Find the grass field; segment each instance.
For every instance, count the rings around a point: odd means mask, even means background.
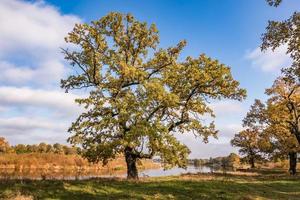
[[[259,199],[300,199],[300,176],[292,177],[281,172],[273,173],[268,173],[264,172],[264,176],[258,173],[250,174],[233,174],[229,175],[219,174],[205,174],[189,175],[154,178],[146,178],[137,182],[131,181],[127,181],[123,179],[99,179],[83,181],[52,181],[48,180],[40,181],[12,181],[12,180],[1,182],[0,187],[0,199],[70,199],[74,200],[93,199],[181,199],[238,199],[242,200]]]

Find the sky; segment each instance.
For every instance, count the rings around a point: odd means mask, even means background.
[[[231,67],[233,77],[240,82],[242,88],[247,89],[247,100],[240,102],[227,100],[211,101],[210,105],[216,113],[216,127],[219,131],[218,140],[211,138],[208,144],[204,144],[200,138],[195,138],[192,134],[178,135],[178,139],[191,149],[191,158],[204,158],[227,155],[231,152],[237,152],[236,148],[231,147],[230,139],[242,129],[241,122],[255,98],[265,99],[264,90],[272,85],[273,80],[280,74],[280,69],[289,65],[291,61],[284,46],[279,47],[275,52],[268,50],[264,52],[260,52],[261,35],[265,30],[268,20],[283,20],[288,18],[292,13],[300,8],[300,0],[284,0],[281,6],[275,8],[268,6],[264,0],[188,0],[154,0],[150,1],[142,0],[52,0],[0,0],[0,136],[4,137],[13,145],[20,143],[31,144],[43,142],[52,143],[58,142],[65,144],[69,134],[67,130],[70,125],[83,110],[73,100],[84,94],[71,92],[66,94],[59,86],[60,79],[65,78],[70,72],[71,68],[62,56],[60,48],[67,48],[64,38],[76,23],[89,23],[102,17],[113,11],[133,14],[138,20],[156,24],[160,35],[160,47],[165,48],[176,44],[183,39],[187,40],[187,45],[181,57],[191,56],[196,57],[203,53]]]

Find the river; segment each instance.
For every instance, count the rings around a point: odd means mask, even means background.
[[[60,170],[58,171],[33,169],[23,169],[22,171],[11,169],[0,169],[0,179],[30,179],[39,180],[43,179],[58,180],[85,180],[93,178],[103,178],[122,177],[120,178],[126,177],[126,171],[122,170],[106,171],[84,171],[76,170],[78,171],[70,170]],[[140,170],[139,175],[141,177],[152,177],[167,176],[178,175],[188,173],[200,173],[198,172],[204,173],[213,172],[212,168],[205,166],[198,166],[190,165],[185,169],[176,167],[166,170],[162,168]]]

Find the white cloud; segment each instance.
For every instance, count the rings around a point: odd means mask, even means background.
[[[10,118],[0,118],[0,130],[11,130],[12,132],[19,131],[23,133],[37,129],[44,129],[56,131],[66,131],[67,129],[66,124],[59,122],[50,121],[47,119],[35,118],[17,117],[14,117]]]
[[[214,112],[217,116],[227,114],[232,114],[239,113],[243,111],[242,104],[242,103],[237,101],[223,100],[224,101],[219,101],[211,103],[210,106],[213,110]]]
[[[220,156],[226,156],[230,154],[232,152],[238,152],[235,148],[231,146],[230,141],[233,138],[234,134],[238,133],[242,128],[241,125],[237,124],[229,124],[225,125],[217,125],[216,127],[219,131],[218,135],[218,139],[215,139],[211,137],[210,136],[209,141],[207,144],[203,143],[202,138],[198,137],[195,137],[192,133],[182,134],[175,134],[176,138],[186,145],[188,146],[191,151],[190,158],[204,158]]]
[[[64,64],[63,56],[59,47],[66,47],[66,43],[64,42],[64,38],[72,29],[76,23],[80,22],[79,18],[73,15],[62,15],[55,7],[48,5],[42,1],[35,2],[35,3],[16,0],[1,0],[0,3],[0,64],[1,73],[0,78],[0,83],[8,85],[19,84],[32,84],[53,85],[57,86],[60,80],[64,75],[66,71]],[[27,63],[25,66],[18,63]]]
[[[47,108],[51,110],[51,111],[58,110],[63,113],[78,113],[83,110],[73,101],[77,98],[80,98],[80,96],[69,93],[65,93],[61,91],[50,90],[34,89],[26,87],[20,87],[22,88],[14,87],[2,86],[0,89],[0,105],[5,106],[20,106],[18,107],[31,106],[37,108]]]
[[[83,110],[83,108],[78,106],[73,100],[80,97],[80,96],[73,94],[67,94],[61,91],[37,89],[34,89],[26,87],[14,87],[0,86],[0,110],[2,109],[0,116],[0,135],[5,137],[13,144],[20,143],[18,142],[25,143],[52,142],[57,142],[64,143],[68,135],[67,130],[71,123]]]
[[[42,1],[0,0],[0,78],[0,135],[5,136],[12,144],[21,143],[50,142],[64,142],[68,136],[67,129],[71,123],[83,110],[73,101],[80,96],[73,94],[66,94],[59,89],[59,81],[66,74],[67,70],[60,47],[67,47],[64,41],[64,37],[72,30],[74,24],[81,21],[77,16],[63,14],[56,8]]]
[[[258,68],[265,72],[271,72],[278,73],[282,68],[287,67],[291,64],[291,60],[289,56],[289,55],[286,54],[287,50],[287,46],[281,46],[279,47],[273,51],[270,49],[267,50],[262,52],[259,47],[247,53],[246,54],[246,59],[250,60],[253,67]]]
[[[231,123],[233,124],[220,125],[216,127],[219,129],[219,136],[224,138],[226,137],[233,138],[234,134],[236,134],[243,129],[241,125],[242,124],[237,124]]]
[[[3,61],[1,62],[0,60],[0,72],[1,70],[0,78],[0,82],[3,83],[21,84],[28,81],[32,80],[33,77],[35,72],[34,70],[30,68],[25,66],[23,67],[17,67],[11,63],[10,63]]]
[[[60,46],[64,46],[64,35],[71,30],[75,23],[80,21],[79,18],[73,15],[62,15],[55,7],[47,5],[42,1],[40,1],[33,3],[17,0],[0,0],[0,43],[2,51],[5,50],[2,54],[6,54],[10,51],[19,50],[19,49],[32,51],[36,52],[42,50],[56,49]]]

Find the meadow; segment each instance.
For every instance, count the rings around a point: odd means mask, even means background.
[[[176,199],[233,199],[241,200],[262,199],[300,199],[300,180],[299,176],[290,176],[281,170],[260,170],[253,172],[238,172],[227,174],[220,173],[210,174],[187,174],[179,176],[174,176],[154,178],[143,178],[138,181],[129,181],[125,179],[107,179],[107,178],[79,181],[35,180],[26,180],[20,181],[12,180],[2,181],[0,184],[0,198],[5,199],[62,199],[71,199],[75,200],[90,199]]]

